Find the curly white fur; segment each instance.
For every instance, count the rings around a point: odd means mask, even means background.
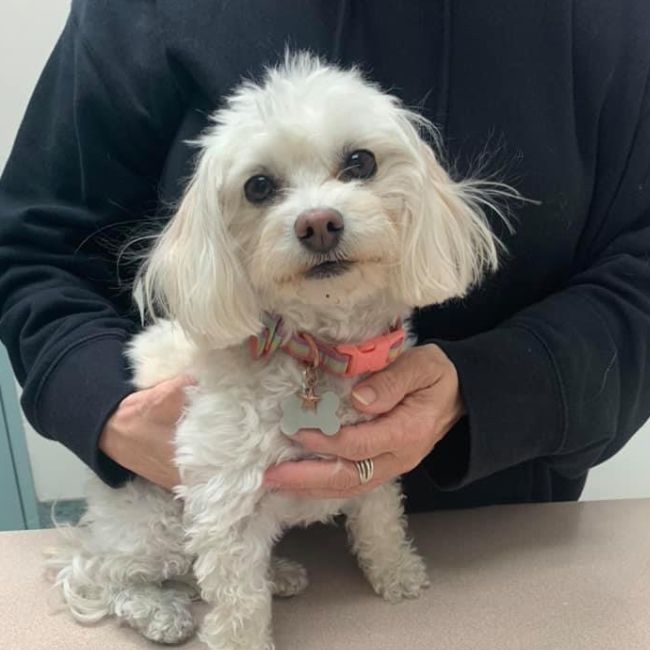
[[[199,379],[176,433],[176,460],[183,480],[175,497],[140,478],[115,491],[95,481],[88,494],[88,510],[78,530],[69,532],[69,545],[52,553],[49,563],[72,614],[83,623],[113,614],[151,639],[172,644],[194,633],[187,580],[194,575],[202,598],[212,606],[200,634],[212,650],[267,650],[273,647],[270,631],[271,594],[292,595],[307,586],[304,569],[294,563],[271,559],[272,546],[285,529],[345,514],[353,551],[374,590],[391,601],[417,596],[428,583],[425,566],[407,537],[399,483],[386,484],[365,495],[347,499],[319,501],[279,495],[262,488],[264,470],[277,462],[304,457],[300,449],[279,432],[280,403],[301,388],[301,368],[293,358],[279,352],[267,362],[252,362],[245,339],[258,331],[263,310],[281,315],[289,332],[300,330],[333,342],[361,341],[379,335],[411,309],[461,295],[497,263],[497,245],[482,213],[487,188],[474,181],[454,182],[439,165],[431,148],[419,137],[423,129],[431,134],[431,125],[352,71],[344,71],[324,64],[309,55],[297,55],[269,72],[260,84],[245,82],[215,115],[211,129],[200,139],[201,153],[196,172],[176,214],[158,239],[140,277],[148,306],[167,315],[134,339],[129,351],[137,387],[147,387],[184,372]],[[340,246],[328,257],[308,252],[297,239],[292,225],[300,212],[324,206],[339,210],[346,222]],[[343,182],[337,174],[345,154],[358,148],[374,152],[378,174],[367,181]],[[276,178],[280,189],[272,201],[259,205],[247,202],[243,189],[247,177],[263,173]],[[321,390],[333,390],[342,398],[341,421],[349,424],[360,418],[347,399],[354,380],[323,376]],[[304,272],[326,259],[344,259],[352,263],[346,273],[323,279],[307,278]]]

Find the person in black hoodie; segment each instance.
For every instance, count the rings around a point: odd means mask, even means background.
[[[439,127],[454,176],[495,173],[532,201],[512,206],[515,233],[492,221],[508,252],[498,272],[463,300],[418,311],[413,320],[419,342],[429,343],[446,375],[458,378],[456,394],[447,397],[462,416],[447,418],[428,403],[419,412],[429,431],[438,428],[440,441],[403,480],[410,510],[579,498],[589,468],[615,454],[650,415],[650,7],[645,0],[567,0],[524,3],[516,0],[315,1],[302,0],[176,3],[171,0],[73,0],[70,18],[37,86],[0,183],[0,333],[23,389],[22,406],[37,431],[68,446],[109,485],[121,485],[135,471],[161,484],[173,483],[169,441],[175,417],[182,407],[184,377],[147,392],[133,393],[123,354],[124,343],[140,327],[127,290],[131,270],[120,269],[111,246],[125,230],[163,220],[192,171],[192,141],[207,124],[207,116],[243,75],[254,75],[281,56],[285,48],[307,49],[344,66],[359,65],[370,77],[419,110]],[[390,411],[397,399],[417,389],[408,371],[390,377],[380,373],[365,385],[377,393],[372,412]]]

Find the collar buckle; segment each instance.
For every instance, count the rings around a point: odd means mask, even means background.
[[[360,344],[340,344],[335,346],[336,351],[349,357],[348,366],[342,376],[351,377],[381,370],[388,366],[401,351],[405,338],[405,330],[400,327],[387,334],[370,339]]]

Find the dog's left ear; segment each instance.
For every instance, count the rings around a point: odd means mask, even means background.
[[[402,261],[399,294],[410,306],[417,307],[440,303],[455,297],[461,297],[489,271],[496,269],[498,262],[498,241],[492,232],[485,217],[484,206],[490,205],[489,190],[478,181],[454,181],[438,162],[431,148],[422,140],[413,126],[409,125],[409,137],[416,155],[418,171],[414,185],[405,197],[405,217],[402,227]]]
[[[139,286],[149,313],[158,313],[177,322],[186,333],[200,345],[215,348],[224,348],[241,342],[261,328],[257,301],[241,260],[236,243],[228,229],[220,194],[220,175],[216,164],[205,151],[201,157],[197,169],[176,213],[158,238],[139,276]]]

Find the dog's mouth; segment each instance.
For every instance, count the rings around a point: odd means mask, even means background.
[[[305,272],[305,277],[309,279],[319,279],[335,277],[341,275],[347,271],[352,267],[353,262],[346,260],[334,260],[323,262],[312,267]]]

